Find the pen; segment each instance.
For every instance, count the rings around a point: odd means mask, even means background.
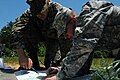
[[[32,67],[31,70],[35,71],[38,75],[40,73]]]

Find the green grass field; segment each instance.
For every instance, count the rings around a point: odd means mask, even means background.
[[[94,69],[95,69],[107,66],[111,63],[112,63],[113,59],[111,58],[103,58],[105,59],[101,58],[94,58],[92,62],[92,64],[91,68]],[[6,57],[5,56],[4,61],[6,64],[7,65],[13,68],[17,68],[19,66],[18,61],[18,57]],[[44,65],[42,64],[44,61],[44,57],[39,57],[39,62],[40,60],[41,65]],[[42,63],[41,64],[41,62],[42,62]]]

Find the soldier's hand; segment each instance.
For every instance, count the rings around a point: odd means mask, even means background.
[[[22,57],[19,58],[19,63],[21,68],[22,66],[24,69],[28,69],[32,68],[33,63],[31,59],[27,57],[22,56]]]
[[[73,37],[74,32],[75,28],[75,21],[76,21],[73,17],[67,25],[67,27],[65,37],[66,39],[70,39],[70,41]]]
[[[55,74],[54,76],[48,77],[47,77],[43,80],[57,80],[57,78]]]
[[[70,33],[66,33],[65,38],[69,40],[72,40],[73,36],[74,35]]]
[[[50,67],[47,72],[47,76],[54,75],[56,75],[58,73],[59,69],[60,68],[54,67]]]

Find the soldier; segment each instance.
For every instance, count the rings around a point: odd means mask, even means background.
[[[82,27],[80,28],[82,32],[77,36],[75,37],[73,41],[73,45],[70,52],[68,53],[66,57],[63,61],[63,62],[62,66],[60,70],[57,74],[57,78],[56,76],[52,76],[51,78],[46,78],[46,80],[72,80],[72,78],[85,75],[85,74],[89,74],[89,70],[92,62],[93,57],[93,53],[94,49],[99,46],[100,47],[104,49],[112,50],[115,49],[120,48],[120,12],[120,7],[115,6],[110,2],[103,0],[90,0],[81,8],[83,8],[81,13],[80,14],[77,19],[78,19],[78,27]],[[119,59],[118,57],[117,59]]]
[[[70,7],[69,9],[61,6],[62,5],[58,5],[57,8],[59,12],[57,14],[54,20],[52,28],[56,29],[57,31],[59,43],[59,50],[58,50],[54,60],[52,64],[52,66],[60,66],[60,62],[62,62],[63,58],[65,58],[67,53],[69,52],[71,47],[72,47],[72,41],[74,33],[74,31],[76,27],[76,14]],[[71,10],[70,11],[72,10],[72,12],[68,12],[67,10]]]
[[[38,44],[39,42],[43,42],[44,43],[46,47],[45,60],[44,64],[46,69],[51,66],[49,65],[51,64],[52,66],[53,60],[54,62],[54,67],[56,63],[54,60],[56,54],[59,49],[59,48],[61,45],[62,44],[58,41],[60,40],[59,38],[62,34],[64,37],[64,41],[69,41],[70,43],[68,44],[71,44],[71,42],[75,27],[75,20],[72,14],[72,10],[69,9],[57,3],[53,2],[50,0],[27,0],[27,2],[30,6],[30,9],[29,9],[24,13],[18,19],[14,25],[13,30],[13,45],[16,50],[16,51],[18,54],[20,67],[26,68],[27,69],[32,67],[32,63],[33,64],[33,68],[37,69],[37,70],[41,69],[39,70],[43,69],[39,67],[38,55]],[[59,15],[60,14],[64,14],[60,20],[62,21],[62,25],[58,25],[53,21],[55,21],[54,19],[58,20],[57,19],[57,15]],[[58,34],[59,30],[63,30],[63,33]],[[25,49],[28,54],[29,55],[26,55],[24,49]],[[63,51],[67,48],[63,48],[65,49],[61,51]],[[57,64],[59,64],[58,61]],[[67,50],[69,50],[68,48]]]

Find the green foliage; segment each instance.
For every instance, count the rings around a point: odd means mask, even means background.
[[[5,55],[2,56],[6,56],[13,57],[17,55],[15,51],[12,51],[14,50],[7,47],[5,47],[4,51]]]
[[[39,52],[39,56],[43,57],[45,54],[46,49],[45,45],[41,42],[39,42],[38,46]]]
[[[0,34],[0,38],[1,38],[3,43],[7,44],[8,47],[10,47],[10,44],[9,46],[12,34],[12,27],[14,23],[12,22],[11,22],[6,25],[8,26],[5,26],[1,29]]]
[[[11,45],[12,34],[12,30],[14,23],[15,22],[11,22],[9,23],[1,29],[0,34],[0,43],[5,44],[5,46],[3,52],[5,54],[0,54],[0,56],[16,56],[15,50],[14,52]],[[40,55],[39,53],[39,56],[44,56],[46,48],[45,48],[44,44],[40,42],[38,45]],[[17,20],[17,19],[16,18],[16,20]]]
[[[92,62],[91,70],[92,69],[96,69],[94,70],[99,69],[103,67],[107,66],[113,62],[113,58],[94,58]]]
[[[13,52],[11,44],[12,31],[12,27],[14,23],[15,22],[9,22],[8,24],[1,29],[0,34],[0,38],[1,42],[0,43],[5,44],[5,45],[3,53],[4,51],[4,55],[0,55],[1,56],[7,56],[5,55],[9,56],[7,55],[13,55],[14,52]]]
[[[1,57],[3,58],[5,63],[18,63],[18,59],[19,61],[18,57],[14,56],[14,57],[3,56],[5,57]]]
[[[120,60],[116,61],[112,62],[114,63],[109,64],[105,59],[104,57],[101,61],[101,64],[102,66],[98,68],[97,66],[95,70],[95,66],[94,68],[95,72],[92,77],[92,80],[120,80]]]
[[[112,52],[113,51],[107,50],[95,50],[94,53],[94,57],[97,58],[104,58],[102,57],[106,58],[109,57],[109,58],[113,57]]]

